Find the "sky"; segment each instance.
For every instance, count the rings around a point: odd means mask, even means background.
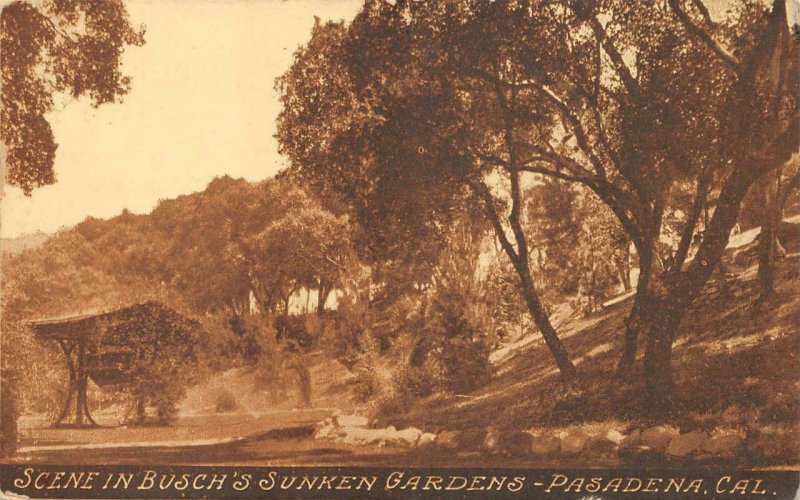
[[[58,146],[55,162],[56,184],[34,190],[32,197],[25,197],[19,189],[6,186],[0,213],[0,236],[11,237],[38,231],[50,232],[79,223],[87,217],[110,218],[127,209],[135,213],[148,213],[159,200],[202,190],[212,178],[225,174],[257,181],[273,175],[285,164],[277,149],[275,120],[281,108],[273,81],[290,66],[293,52],[308,40],[315,15],[323,19],[352,19],[363,0],[125,0],[134,26],[146,25],[146,45],[126,48],[122,72],[132,77],[132,89],[122,103],[93,108],[88,101],[61,100],[49,117]]]
[[[90,216],[108,219],[127,209],[135,213],[148,213],[158,201],[201,190],[215,177],[226,174],[257,181],[275,174],[286,162],[277,152],[275,119],[281,108],[273,81],[289,67],[293,52],[308,40],[315,15],[323,19],[352,19],[363,0],[125,0],[134,26],[146,25],[146,45],[128,48],[123,57],[123,71],[132,78],[132,89],[122,103],[92,108],[88,102],[64,99],[49,116],[58,147],[55,160],[56,184],[35,190],[31,197],[25,197],[20,190],[7,185],[0,209],[0,236],[9,237],[40,231],[50,233],[75,224]],[[732,0],[707,0],[715,18],[726,10]],[[797,19],[799,4],[790,2],[792,19]]]

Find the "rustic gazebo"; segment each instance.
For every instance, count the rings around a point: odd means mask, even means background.
[[[163,321],[166,317],[171,325],[175,317],[190,323],[194,323],[173,310],[159,303],[151,301],[100,312],[85,313],[72,316],[36,320],[27,322],[39,339],[56,342],[64,354],[69,373],[67,395],[57,418],[53,424],[54,427],[90,427],[98,425],[90,414],[87,397],[87,386],[90,379],[100,387],[125,385],[133,382],[129,375],[132,363],[140,346],[137,341],[119,333],[155,321]],[[70,414],[75,417],[68,422]]]

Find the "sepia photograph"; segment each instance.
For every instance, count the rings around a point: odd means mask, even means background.
[[[800,5],[797,0],[0,0],[0,498],[798,498],[800,482]]]

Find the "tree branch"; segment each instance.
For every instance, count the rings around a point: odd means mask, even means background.
[[[681,5],[681,0],[668,0],[668,4],[683,26],[692,34],[698,38],[726,65],[736,74],[739,76],[742,70],[740,61],[705,30],[693,22],[689,15],[683,9]],[[696,6],[698,1],[694,1]]]
[[[641,89],[638,83],[623,60],[622,56],[614,45],[612,40],[608,37],[604,29],[597,18],[591,17],[588,21],[591,28],[606,53],[609,57],[616,71],[629,95],[635,100],[640,100],[641,96]]]
[[[595,152],[593,147],[589,144],[589,140],[584,128],[579,119],[561,99],[550,89],[546,86],[537,84],[536,88],[547,96],[551,103],[553,103],[564,119],[568,122],[570,127],[575,135],[578,144],[585,153],[595,169],[598,176],[602,179],[606,179],[606,173],[605,168],[602,162]]]
[[[643,241],[636,219],[630,215],[636,213],[636,205],[632,197],[612,184],[605,181],[599,183],[596,178],[590,176],[570,175],[560,171],[534,165],[526,165],[515,168],[515,170],[540,174],[567,181],[580,183],[587,186],[608,205],[630,236],[635,245],[639,248]]]
[[[698,177],[696,191],[693,203],[682,231],[682,234],[671,266],[670,271],[677,271],[681,269],[688,255],[697,223],[703,208],[705,206],[713,174],[713,170],[707,165]]]
[[[592,180],[587,178],[566,174],[562,172],[535,165],[525,165],[516,167],[512,170],[523,172],[535,173],[544,175],[566,181],[580,183],[588,186],[588,185],[592,184]]]
[[[507,100],[499,78],[495,83],[496,94],[503,113],[504,123],[504,138],[508,152],[508,160],[510,179],[512,204],[509,219],[510,224],[515,237],[518,259],[527,266],[528,252],[527,242],[520,222],[521,200],[519,181],[519,172],[513,168],[516,164],[516,150],[514,140],[514,126],[512,114],[516,103],[516,87],[511,87],[511,105]]]
[[[706,24],[711,26],[715,25],[715,24],[711,17],[708,9],[702,0],[692,0],[692,3],[696,9],[700,12]]]
[[[482,182],[476,182],[471,180],[467,180],[468,185],[471,187],[474,193],[484,205],[490,220],[502,247],[512,261],[516,263],[519,259],[519,256],[513,247],[505,232],[498,214],[494,205],[494,201],[488,187]]]

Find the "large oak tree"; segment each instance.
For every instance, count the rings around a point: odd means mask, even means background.
[[[637,249],[640,271],[635,300],[628,320],[620,369],[628,373],[636,357],[638,338],[646,338],[645,380],[654,409],[669,400],[672,388],[671,349],[681,319],[720,261],[747,189],[760,177],[783,164],[797,147],[797,39],[790,34],[784,0],[775,0],[769,8],[758,2],[743,2],[725,19],[713,19],[702,1],[663,0],[644,3],[617,0],[469,1],[460,2],[368,1],[349,28],[337,23],[315,27],[311,42],[297,53],[295,64],[281,80],[284,104],[278,135],[296,170],[341,192],[358,206],[380,206],[382,211],[361,210],[373,217],[393,213],[399,199],[412,199],[428,217],[408,216],[401,223],[434,221],[451,198],[472,195],[493,225],[505,252],[513,262],[530,309],[564,375],[574,370],[542,308],[530,275],[528,241],[520,220],[523,176],[530,172],[588,186],[613,212]],[[691,200],[679,230],[680,240],[670,259],[656,258],[665,218],[687,194]],[[687,265],[690,244],[698,239],[700,212],[712,203],[714,208],[693,259]]]

